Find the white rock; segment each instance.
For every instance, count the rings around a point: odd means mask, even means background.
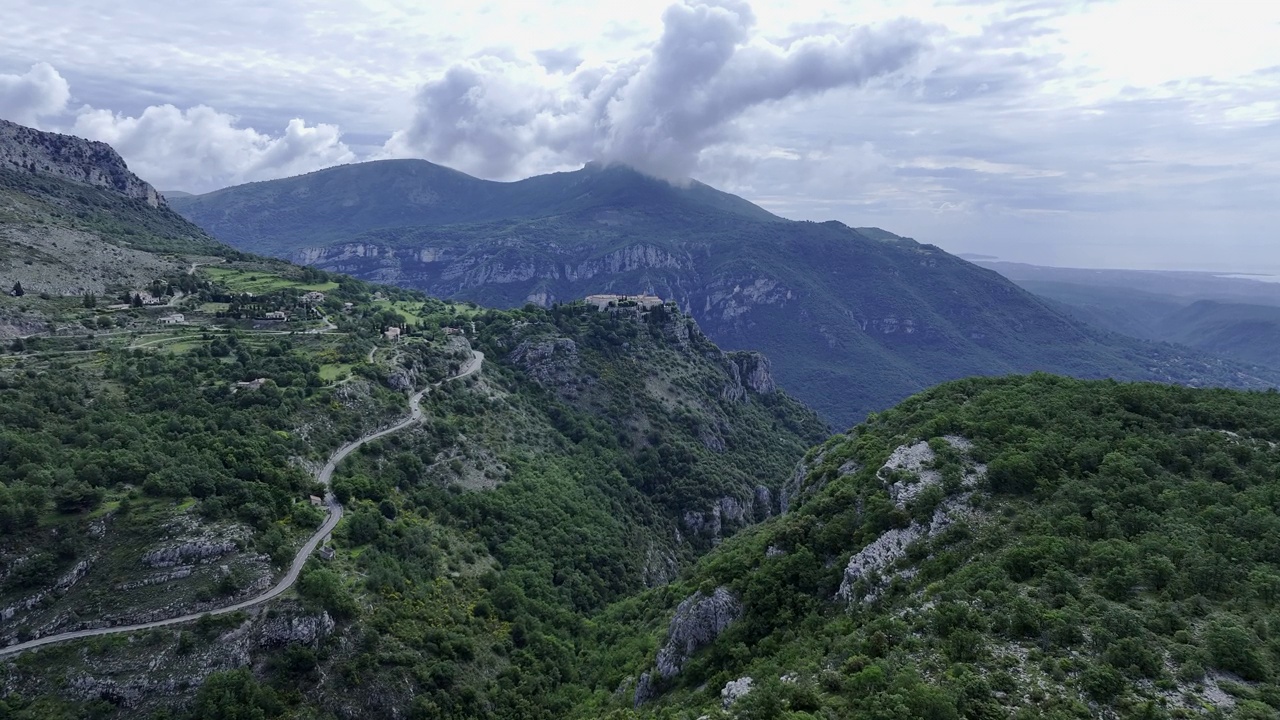
[[[752,691],[753,679],[748,676],[727,682],[721,692],[722,701],[723,707],[727,709],[741,698],[749,694]]]

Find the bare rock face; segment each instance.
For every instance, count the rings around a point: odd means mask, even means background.
[[[645,672],[639,678],[633,699],[633,705],[637,708],[655,697],[657,692],[650,672]]]
[[[751,692],[754,681],[750,676],[729,681],[721,691],[722,705],[725,709],[729,708],[741,698],[744,697]]]
[[[683,524],[693,535],[713,540],[718,540],[723,537],[726,528],[736,529],[745,525],[754,520],[751,501],[744,502],[735,497],[725,496],[717,500],[705,511],[687,510],[683,516]]]
[[[129,171],[126,164],[116,151],[107,144],[61,134],[40,131],[0,119],[0,167],[10,170],[45,174],[88,185],[110,189],[132,198],[144,201],[153,208],[166,205],[164,198],[150,185]]]
[[[767,357],[757,352],[740,351],[731,353],[730,357],[734,364],[739,370],[744,385],[759,394],[768,394],[776,391],[776,385],[771,374],[771,364]]]
[[[718,587],[709,597],[700,591],[693,594],[680,603],[670,623],[666,642],[658,652],[656,659],[657,671],[664,678],[671,678],[678,674],[687,660],[699,650],[709,645],[734,622],[740,618],[743,610],[740,602],[726,587]]]
[[[726,368],[730,379],[721,392],[722,397],[733,402],[745,402],[748,397],[748,390],[761,394],[768,394],[776,391],[776,385],[771,375],[769,360],[760,353],[745,351],[725,352]]]
[[[281,616],[265,620],[258,632],[258,646],[263,647],[277,647],[292,644],[300,644],[315,646],[332,633],[335,627],[335,622],[326,611],[318,615],[308,615],[287,617]]]
[[[144,689],[135,684],[121,684],[109,678],[97,678],[87,675],[80,675],[70,679],[68,683],[68,689],[73,697],[82,701],[105,701],[115,706],[128,709],[136,707],[144,696]]]
[[[568,382],[577,377],[580,359],[576,343],[571,338],[547,338],[522,342],[510,355],[511,360],[528,372],[531,377],[540,384],[554,388],[561,388]]]
[[[159,568],[171,567],[214,559],[238,550],[236,544],[229,541],[218,542],[198,541],[192,541],[156,549],[144,554],[141,559],[142,563],[149,566]]]
[[[928,523],[912,522],[907,527],[890,529],[849,558],[836,599],[849,603],[856,598],[858,581],[870,581],[905,555],[912,544],[938,535],[956,522],[977,517],[968,504],[975,487],[986,471],[986,466],[966,461],[967,466],[961,485],[963,491],[944,499],[935,509]],[[930,466],[936,455],[925,440],[914,444],[901,446],[894,451],[877,475],[884,482],[906,475],[906,479],[897,479],[887,488],[896,507],[904,508],[926,488],[942,482],[941,474]],[[943,440],[964,454],[973,446],[967,439],[947,435]],[[873,584],[868,593],[862,597],[863,602],[873,602],[885,580]],[[915,573],[910,569],[898,575],[909,576]]]

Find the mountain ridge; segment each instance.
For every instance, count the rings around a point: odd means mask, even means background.
[[[131,172],[122,157],[107,143],[88,140],[74,136],[38,130],[0,119],[0,167],[54,176],[91,186],[109,188],[129,198],[141,200],[151,207],[159,207],[166,204],[165,198],[149,184]]]
[[[323,171],[324,185],[295,179],[243,186],[202,198],[174,200],[178,210],[235,246],[376,281],[416,288],[434,295],[500,307],[567,302],[594,293],[654,293],[677,302],[719,344],[729,349],[760,349],[771,359],[781,384],[837,426],[847,426],[937,382],[970,375],[1044,370],[1082,376],[1260,387],[1276,384],[1280,372],[1234,365],[1195,351],[1142,342],[1088,327],[994,273],[948,254],[939,248],[872,227],[862,233],[839,222],[790,221],[772,215],[739,198],[697,184],[683,190],[624,168],[591,167],[498,186],[430,164],[354,164]],[[416,185],[418,194],[462,204],[419,225],[406,225],[411,213],[394,200],[361,201],[367,175],[380,176],[384,168],[425,168],[448,179],[446,186]],[[340,227],[312,217],[314,206],[345,207]],[[493,209],[486,192],[497,186],[520,197]],[[379,182],[398,183],[398,169]],[[305,187],[301,200],[289,194]]]
[[[620,165],[587,164],[581,170],[547,174],[510,182],[487,181],[426,160],[392,159],[338,166],[279,180],[263,181],[225,188],[201,195],[176,197],[171,200],[176,209],[235,245],[253,244],[261,252],[278,255],[284,241],[322,241],[348,236],[353,232],[416,226],[437,226],[550,216],[581,212],[627,199],[655,206],[661,203],[689,206],[699,203],[762,220],[778,218],[759,207],[695,181],[683,188]],[[240,230],[234,214],[268,207],[273,213]],[[307,197],[328,192],[333,194],[315,205],[307,203]],[[305,223],[307,233],[289,231],[293,223]]]

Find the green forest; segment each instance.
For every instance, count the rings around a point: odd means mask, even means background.
[[[797,510],[734,538],[702,560],[681,584],[619,603],[595,619],[598,644],[583,654],[599,702],[583,718],[614,712],[617,717],[683,717],[690,707],[717,717],[722,686],[737,677],[753,677],[758,687],[733,706],[733,716],[756,718],[872,718],[1275,717],[1280,705],[1280,616],[1275,614],[1280,583],[1280,395],[1032,376],[954,382],[918,395],[815,450],[806,483],[817,491]],[[728,587],[742,602],[742,615],[650,704],[633,713],[606,692],[649,666],[669,614],[652,612],[698,589]],[[963,519],[907,548],[900,558],[863,581],[850,602],[835,599],[845,562],[854,552],[888,531],[927,521],[949,498],[963,501]],[[891,501],[883,466],[895,447],[931,439],[942,481],[900,509]],[[985,478],[973,492],[962,492],[962,457],[939,437],[960,436],[974,441],[967,462],[986,466]],[[859,470],[841,474],[851,460]]]

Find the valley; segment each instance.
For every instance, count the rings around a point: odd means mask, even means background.
[[[674,302],[724,348],[759,350],[769,357],[782,387],[820,413],[833,427],[844,428],[938,382],[967,376],[1046,371],[1086,378],[1151,380],[1201,386],[1266,388],[1280,380],[1280,370],[1256,363],[1253,355],[1225,359],[1202,348],[1171,346],[1100,329],[993,273],[929,245],[879,229],[781,219],[746,201],[693,181],[686,188],[651,178],[626,167],[594,165],[510,183],[484,181],[425,161],[379,161],[332,168],[303,176],[239,186],[172,201],[178,212],[240,250],[275,255],[292,261],[492,307],[550,306],[596,293],[651,293]]]
[[[166,207],[203,198],[154,196],[113,153],[66,138],[14,133],[83,170],[0,169],[15,214],[0,216],[1,273],[24,288],[0,299],[0,717],[67,718],[615,718],[1262,718],[1280,709],[1280,630],[1276,626],[1280,402],[1267,367],[1095,330],[1059,300],[1040,300],[990,271],[884,230],[784,221],[707,186],[676,187],[621,168],[596,167],[499,187],[425,163],[393,163],[391,190],[377,186],[385,167],[349,167],[374,188],[332,217],[331,235],[308,233],[333,193],[355,192],[335,172],[221,192],[241,204],[218,210],[273,239],[233,250]],[[320,241],[303,266],[254,254],[286,251],[300,237]],[[397,193],[418,193],[392,225],[365,228],[398,204]],[[1184,305],[1211,327],[1228,303]],[[1117,300],[1136,312],[1164,312],[1165,295],[1146,303]],[[825,412],[819,415],[789,393],[793,386]],[[1047,367],[1093,379],[1026,372]],[[79,259],[117,256],[129,267]],[[830,436],[831,417],[853,427]]]
[[[1171,343],[1261,367],[1277,367],[1280,345],[1280,287],[1257,276],[1226,275],[1218,273],[1099,270],[1041,267],[1003,262],[977,261],[981,265],[997,271],[1027,290],[1056,303],[1062,311],[1090,324],[1139,339]]]

